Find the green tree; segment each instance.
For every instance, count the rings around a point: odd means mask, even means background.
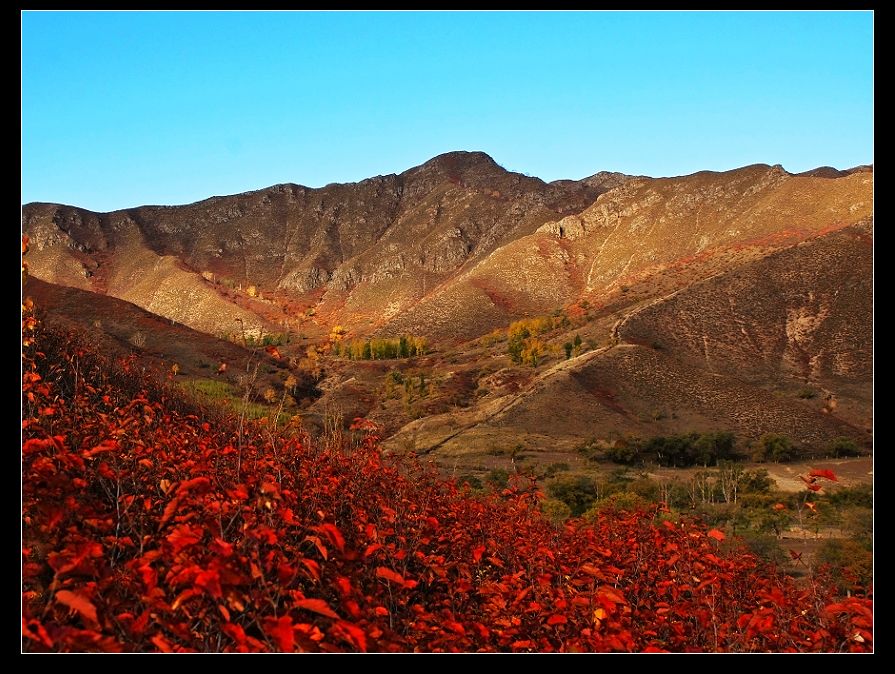
[[[860,456],[862,453],[856,442],[852,439],[847,437],[837,437],[828,444],[827,452],[834,457],[839,458],[855,457]]]
[[[563,474],[549,481],[547,485],[548,494],[553,498],[563,502],[569,507],[573,516],[580,516],[591,507],[598,497],[598,490],[594,480],[586,475]]]
[[[764,461],[783,462],[793,459],[795,455],[795,450],[790,440],[785,436],[773,433],[768,433],[760,437],[755,444],[753,455],[753,459],[760,462]]]
[[[574,346],[572,342],[564,342],[563,348],[565,352],[565,356],[567,360],[571,358]]]

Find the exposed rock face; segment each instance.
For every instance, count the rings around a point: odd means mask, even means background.
[[[316,291],[334,294],[333,305],[359,284],[373,284],[407,275],[431,274],[434,287],[466,264],[486,256],[497,247],[535,230],[544,221],[585,208],[602,192],[625,179],[619,174],[598,175],[579,182],[567,181],[551,184],[504,170],[484,153],[455,152],[440,156],[399,175],[380,176],[352,184],[335,184],[317,190],[289,184],[228,197],[215,197],[193,204],[175,207],[146,206],[103,214],[53,204],[28,204],[23,211],[23,226],[34,242],[33,273],[44,279],[125,298],[206,331],[222,330],[217,303],[208,298],[210,314],[194,308],[205,301],[198,296],[216,294],[210,277],[240,287],[256,286],[261,294],[283,292],[300,295]],[[171,283],[194,287],[179,299],[164,290],[143,295],[114,281],[145,270],[146,259],[140,253],[141,269],[131,269],[134,250],[153,253],[164,267],[166,260],[184,274],[197,273],[203,278],[188,280],[177,273]]]
[[[676,178],[653,179],[603,172],[579,181],[544,181],[504,170],[482,152],[451,152],[402,173],[316,189],[287,185],[175,207],[146,206],[105,214],[51,204],[28,204],[23,210],[23,226],[34,242],[31,265],[38,278],[120,297],[206,332],[231,334],[238,323],[255,331],[272,330],[294,319],[296,312],[313,306],[320,331],[333,324],[349,325],[355,333],[423,334],[438,340],[471,338],[527,314],[548,312],[584,297],[601,307],[633,284],[664,276],[680,287],[790,245],[871,217],[873,173],[865,166],[850,170],[840,177],[793,176],[778,166],[756,165],[725,172],[703,172]],[[792,318],[792,331],[806,331],[808,315]]]

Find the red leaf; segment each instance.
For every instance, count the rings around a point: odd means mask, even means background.
[[[486,549],[485,545],[479,545],[473,549],[472,554],[473,552],[473,560],[475,563],[479,563]]]
[[[352,587],[349,578],[343,576],[339,576],[336,580],[336,585],[341,595],[344,597],[350,596],[352,592]]]
[[[837,477],[833,471],[828,469],[814,469],[809,474],[810,477],[822,477],[829,480],[834,481],[838,481]]]
[[[131,628],[132,633],[138,636],[142,636],[146,629],[151,613],[150,609],[146,609],[134,622]]]
[[[821,490],[822,486],[818,484],[808,484],[807,487],[809,489],[816,492]]]
[[[725,534],[721,531],[717,529],[712,529],[707,532],[708,536],[718,541],[722,541],[726,538]]]
[[[110,451],[115,451],[119,449],[118,442],[112,439],[107,439],[91,449],[82,453],[83,458],[90,458],[100,453]]]
[[[197,544],[202,538],[201,530],[198,533],[192,529],[186,523],[178,526],[167,536],[166,540],[173,548],[175,554],[185,548]]]
[[[160,527],[167,523],[173,516],[180,502],[180,496],[175,496],[168,504],[163,512],[162,517],[159,522]]]
[[[23,636],[42,643],[48,648],[53,648],[53,642],[42,625],[36,620],[31,620],[29,624],[23,615],[22,622],[22,632]],[[33,631],[31,628],[33,626]]]
[[[311,611],[330,618],[339,619],[339,617],[329,606],[327,602],[321,599],[301,599],[295,601],[295,607]]]
[[[288,616],[283,616],[278,619],[268,618],[265,621],[265,628],[267,633],[275,642],[279,651],[284,652],[294,652],[294,632],[291,618]]]
[[[360,652],[367,652],[367,635],[361,628],[351,623],[340,621],[335,626],[335,630],[341,632],[344,638],[355,646]]]
[[[627,602],[623,595],[617,590],[609,586],[603,585],[598,591],[598,596],[602,599],[604,599],[614,604],[627,604]],[[560,605],[558,601],[556,605]]]
[[[158,574],[152,567],[146,564],[139,567],[138,571],[147,589],[147,592],[156,587]]]
[[[402,586],[405,584],[405,579],[401,575],[386,567],[377,567],[376,572],[376,576],[396,583]]]
[[[313,579],[319,581],[321,576],[321,569],[319,564],[314,560],[306,558],[302,558],[300,561],[307,569]]]
[[[195,579],[195,584],[208,592],[212,597],[219,598],[223,595],[220,584],[220,576],[218,570],[208,570],[198,573]]]
[[[173,652],[173,648],[162,635],[158,634],[154,636],[149,640],[161,651],[167,653]]]
[[[328,552],[326,548],[323,544],[319,537],[315,536],[308,536],[304,539],[312,542],[325,560],[328,560]]]
[[[461,635],[465,635],[465,630],[464,626],[460,623],[455,621],[447,620],[444,622],[444,626],[449,630],[456,633]]]
[[[32,438],[24,442],[22,446],[22,453],[27,454],[39,452],[47,449],[51,449],[55,446],[51,439],[40,439]]]
[[[178,487],[175,496],[179,496],[191,490],[199,487],[210,486],[210,479],[206,477],[199,477],[182,482]]]
[[[586,574],[595,577],[600,578],[604,575],[598,568],[593,565],[589,563],[584,563],[581,567],[581,571]]]
[[[547,620],[547,625],[556,625],[563,624],[567,623],[567,619],[564,615],[558,614],[552,614]]]
[[[340,530],[334,525],[330,523],[326,523],[317,527],[317,530],[321,532],[340,553],[344,553],[345,542]]]
[[[86,563],[92,558],[99,558],[103,556],[103,549],[101,545],[97,543],[85,543],[78,548],[78,551],[73,555],[67,550],[61,553],[51,552],[48,556],[48,561],[50,565],[56,572],[58,576],[87,567]]]
[[[281,354],[276,346],[270,345],[265,348],[266,352],[275,358],[279,359],[282,358]]]
[[[240,625],[227,622],[222,628],[223,632],[229,636],[240,645],[244,644],[246,640],[245,630]]]

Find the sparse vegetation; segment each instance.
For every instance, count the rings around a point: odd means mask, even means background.
[[[485,482],[493,488],[498,489],[506,488],[509,482],[509,473],[507,470],[498,468],[499,469],[494,469],[488,472],[485,478]]]

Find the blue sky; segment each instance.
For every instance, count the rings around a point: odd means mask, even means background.
[[[22,200],[63,202],[103,211],[149,203],[175,204],[287,182],[316,186],[405,170],[440,153],[458,149],[485,151],[504,167],[548,180],[585,177],[602,169],[657,176],[728,169],[752,163],[779,163],[792,172],[829,164],[841,168],[873,161],[873,16],[871,12],[719,13],[201,13],[26,12],[22,13]]]

